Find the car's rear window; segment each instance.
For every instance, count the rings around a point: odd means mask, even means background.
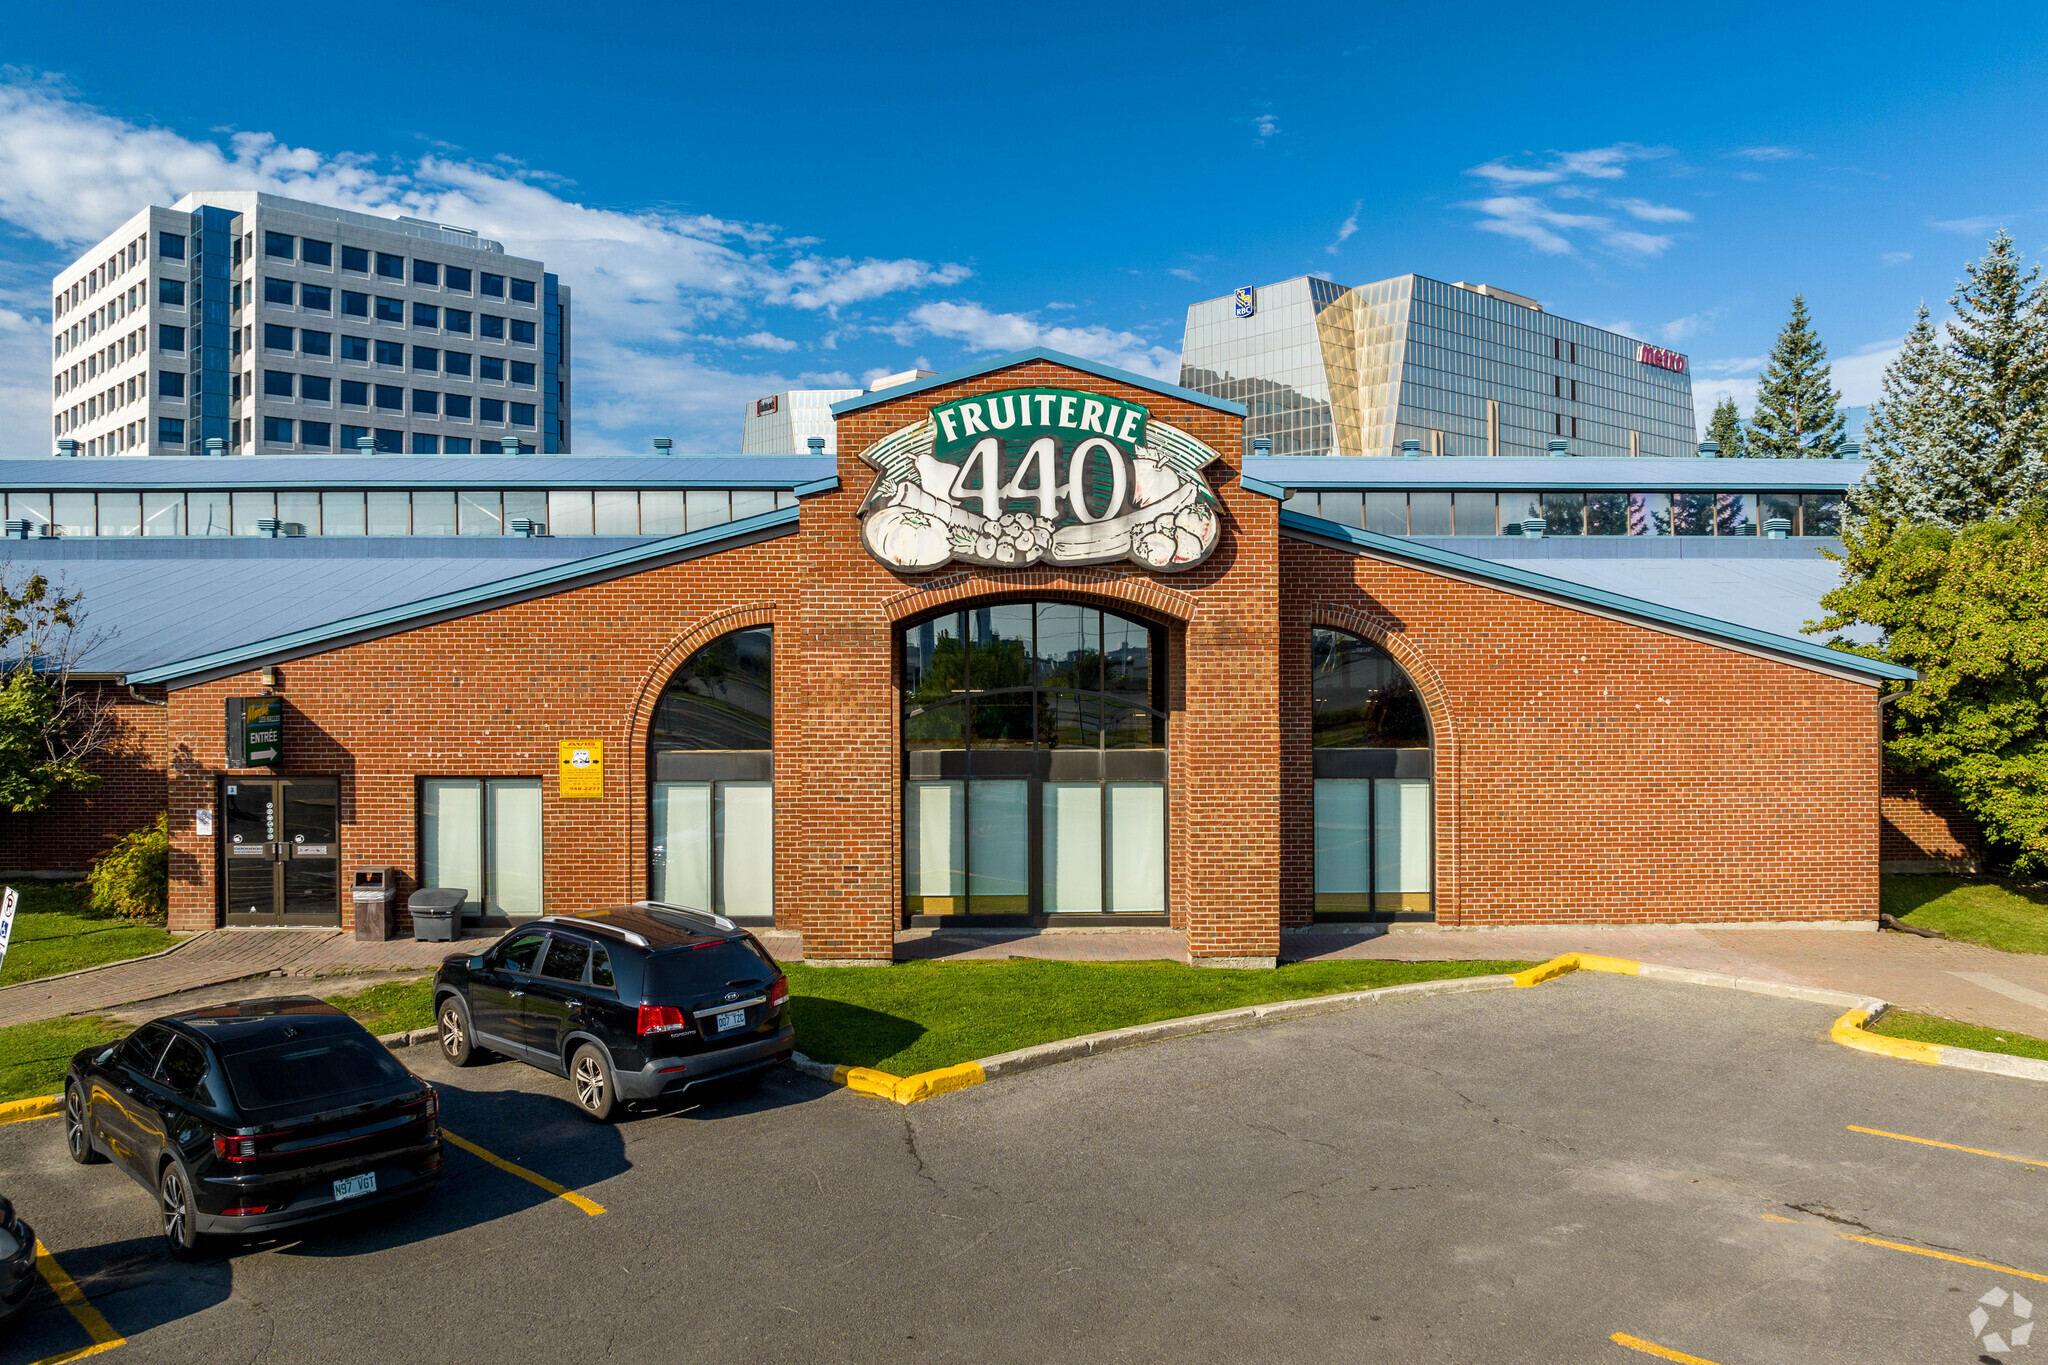
[[[224,1065],[236,1103],[243,1110],[346,1103],[366,1091],[381,1088],[404,1079],[407,1074],[383,1046],[370,1038],[345,1035],[305,1038],[225,1056]]]
[[[766,983],[774,977],[773,964],[747,939],[719,941],[695,949],[679,949],[655,953],[647,959],[646,997],[650,1002],[661,1003],[727,989],[734,983]]]

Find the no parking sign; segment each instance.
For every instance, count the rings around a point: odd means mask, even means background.
[[[14,921],[19,894],[10,886],[0,890],[0,967],[4,967],[4,962]]]

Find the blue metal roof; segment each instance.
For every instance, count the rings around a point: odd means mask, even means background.
[[[895,386],[841,401],[830,407],[835,417],[917,393],[924,392],[1033,361],[1048,361],[1118,383],[1187,401],[1240,417],[1248,414],[1245,405],[1037,345],[992,360],[958,368],[918,382]]]
[[[347,538],[189,537],[0,541],[0,564],[36,570],[83,594],[84,634],[91,643],[77,666],[85,673],[124,675],[131,682],[162,682],[234,671],[260,660],[314,652],[321,643],[386,632],[407,622],[462,614],[497,600],[544,593],[724,547],[723,543],[794,531],[800,512],[789,508],[687,535],[666,537],[492,538],[429,537]]]
[[[1487,581],[1805,663],[1875,679],[1909,681],[1919,677],[1915,670],[1830,648],[1795,633],[1805,621],[1819,618],[1818,597],[1835,585],[1836,567],[1815,553],[1812,560],[1758,556],[1711,560],[1675,555],[1542,557],[1540,574],[1506,558],[1488,559],[1469,551],[1468,543],[1386,536],[1283,510],[1279,518],[1283,531],[1387,558]]]
[[[182,456],[0,460],[0,490],[56,491],[236,489],[509,488],[795,488],[836,478],[838,465],[833,456],[499,456],[481,456],[292,456],[204,457]]]
[[[1868,462],[1824,459],[1750,459],[1563,457],[1325,457],[1255,457],[1242,463],[1244,480],[1303,491],[1337,490],[1452,489],[1523,491],[1840,491],[1862,479]]]

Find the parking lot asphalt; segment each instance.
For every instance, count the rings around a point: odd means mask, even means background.
[[[573,1111],[565,1083],[511,1062],[456,1072],[426,1048],[400,1055],[442,1088],[444,1123],[473,1146],[579,1194],[597,1215],[459,1148],[430,1200],[183,1266],[160,1251],[150,1194],[113,1168],[70,1165],[54,1119],[0,1126],[0,1185],[122,1344],[106,1361],[644,1361],[1635,1361],[1653,1358],[1614,1334],[1707,1362],[1973,1362],[1988,1352],[1969,1315],[1994,1288],[2008,1292],[1982,1332],[2020,1325],[2013,1290],[2048,1313],[2048,1093],[2038,1084],[1869,1057],[1828,1042],[1826,1006],[1582,973],[1534,989],[1449,997],[1167,1042],[1031,1072],[904,1108],[779,1071],[755,1094],[595,1127]],[[93,1338],[44,1287],[0,1336],[0,1365],[23,1365],[88,1346]]]

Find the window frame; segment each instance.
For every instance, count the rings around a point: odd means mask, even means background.
[[[424,879],[426,866],[425,787],[429,781],[472,782],[479,784],[478,867],[487,886],[469,889],[476,898],[474,902],[466,900],[460,910],[458,924],[480,924],[492,928],[502,922],[511,926],[507,939],[518,931],[532,929],[550,912],[547,850],[548,802],[545,774],[509,772],[481,773],[456,771],[417,774],[414,780],[414,846],[419,855],[420,874]],[[540,853],[539,907],[535,917],[491,916],[488,912],[491,873],[490,784],[500,782],[538,783],[542,793],[539,839]],[[475,918],[471,918],[470,905],[476,905]]]
[[[1310,763],[1307,839],[1310,856],[1309,907],[1314,923],[1348,923],[1434,922],[1437,908],[1438,855],[1435,762],[1437,751],[1434,717],[1415,678],[1383,644],[1346,627],[1312,622],[1304,636],[1307,682],[1302,700],[1308,715]],[[1317,669],[1315,635],[1321,631],[1359,641],[1384,657],[1405,681],[1421,711],[1428,740],[1427,746],[1319,745],[1315,742]],[[1429,838],[1428,881],[1428,912],[1379,909],[1379,870],[1378,805],[1382,781],[1416,780],[1417,774],[1401,772],[1400,754],[1426,754],[1428,798],[1425,821]],[[1368,833],[1366,872],[1369,908],[1320,910],[1316,905],[1317,782],[1325,780],[1363,782],[1368,788],[1365,827]],[[1319,772],[1318,754],[1390,754],[1386,772]],[[1359,767],[1381,767],[1380,761],[1368,761]]]

